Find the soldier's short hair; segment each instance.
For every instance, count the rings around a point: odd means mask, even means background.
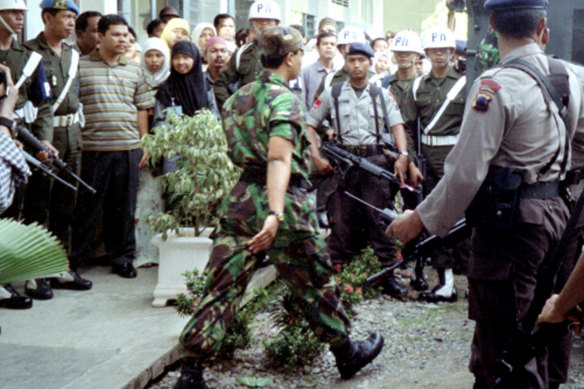
[[[85,11],[78,16],[75,23],[75,30],[77,31],[81,31],[85,32],[88,26],[88,19],[89,19],[93,17],[100,17],[103,15],[99,12],[97,11]]]
[[[542,9],[525,8],[523,9],[516,9],[494,10],[492,14],[494,26],[499,33],[514,39],[519,39],[531,37],[536,31],[537,25],[542,19],[546,18],[547,12]]]

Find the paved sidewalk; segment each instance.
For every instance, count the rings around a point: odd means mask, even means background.
[[[0,338],[0,388],[5,389],[92,389],[143,388],[151,378],[161,374],[165,366],[177,360],[180,354],[177,344],[178,336],[187,320],[178,316],[174,307],[155,308],[151,306],[153,292],[156,282],[158,268],[139,268],[137,279],[124,279],[110,273],[110,267],[94,267],[80,273],[94,282],[93,290],[85,292],[54,290],[55,296],[52,300],[44,301],[35,300],[32,309],[19,311],[15,310],[0,309],[0,324],[2,331]],[[22,291],[22,284],[16,284],[17,290]]]

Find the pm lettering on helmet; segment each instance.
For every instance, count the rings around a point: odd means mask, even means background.
[[[271,13],[271,10],[270,5],[259,3],[257,6],[257,11],[258,13],[262,13],[262,12],[265,7],[265,12],[267,13]]]
[[[432,33],[432,41],[435,42],[445,42],[447,39],[446,34],[442,33],[441,33],[436,32]]]
[[[409,42],[408,43],[408,39],[404,37],[398,36],[396,39],[396,46],[403,46],[407,47]]]

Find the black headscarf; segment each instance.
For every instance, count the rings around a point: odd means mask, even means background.
[[[207,95],[204,78],[202,70],[202,61],[197,47],[191,41],[179,41],[172,47],[171,60],[171,73],[169,77],[157,92],[156,97],[160,102],[166,106],[172,105],[172,98],[174,98],[174,104],[182,106],[182,112],[189,116],[193,116],[197,110],[208,107]],[[178,73],[172,65],[172,59],[179,53],[184,54],[194,59],[193,67],[190,72],[184,75]]]

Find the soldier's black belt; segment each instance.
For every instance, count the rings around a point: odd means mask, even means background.
[[[267,170],[253,169],[248,168],[243,171],[238,181],[264,186],[266,185],[267,175]],[[305,181],[302,176],[296,175],[290,175],[289,187],[303,187],[303,183]]]
[[[550,182],[543,182],[532,184],[525,184],[521,185],[520,192],[520,198],[526,199],[530,198],[535,199],[546,199],[556,197],[560,195],[559,181],[552,181]]]
[[[352,153],[357,156],[366,158],[371,156],[378,155],[383,153],[382,147],[378,145],[359,145],[355,146],[349,145],[337,145],[341,148]]]

